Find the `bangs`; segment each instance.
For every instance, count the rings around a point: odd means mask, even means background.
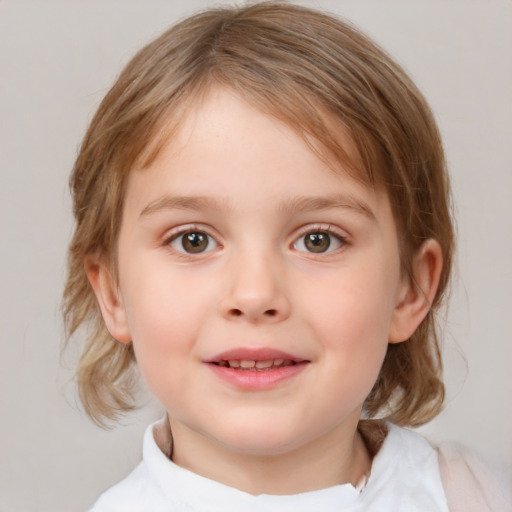
[[[139,152],[131,154],[130,161],[125,162],[124,168],[141,170],[151,165],[158,156],[163,147],[177,134],[187,117],[197,110],[216,88],[224,88],[232,91],[253,107],[265,115],[276,119],[289,127],[302,138],[311,151],[335,173],[347,173],[350,177],[367,186],[373,186],[376,180],[380,182],[377,162],[382,160],[375,150],[376,144],[362,128],[346,124],[307,89],[289,79],[279,81],[280,75],[271,81],[272,87],[264,88],[256,81],[257,77],[243,69],[231,69],[237,77],[229,76],[220,65],[219,69],[211,70],[203,76],[191,80],[190,84],[185,84],[179,95],[168,99],[164,109],[160,103],[146,113],[148,122],[130,125],[134,132],[126,135],[131,139],[138,141]],[[150,133],[140,127],[145,125],[155,126]]]

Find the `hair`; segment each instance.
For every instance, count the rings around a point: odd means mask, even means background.
[[[80,397],[89,416],[101,425],[135,406],[136,373],[133,346],[115,341],[106,328],[83,266],[86,255],[99,254],[108,259],[115,275],[116,249],[127,179],[133,166],[146,167],[155,157],[164,142],[177,130],[188,109],[215,86],[230,88],[265,114],[278,118],[296,130],[317,154],[339,163],[336,167],[371,186],[383,186],[389,198],[398,232],[402,272],[413,280],[412,259],[424,240],[435,238],[442,248],[443,268],[437,294],[425,319],[408,341],[389,345],[380,374],[363,407],[367,418],[384,417],[399,425],[415,426],[429,421],[440,412],[444,398],[441,357],[435,315],[447,290],[453,254],[453,230],[451,220],[450,189],[440,134],[426,100],[404,71],[380,48],[349,23],[317,11],[291,4],[266,2],[247,6],[211,9],[185,19],[140,50],[126,66],[99,107],[85,135],[70,180],[76,226],[68,253],[68,275],[64,294],[63,311],[68,341],[84,324],[90,328],[76,373]],[[348,153],[339,134],[348,132],[357,150],[357,160]]]

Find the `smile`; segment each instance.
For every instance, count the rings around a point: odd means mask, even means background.
[[[286,366],[291,366],[297,364],[296,362],[290,359],[283,359],[253,360],[223,360],[217,363],[212,364],[217,364],[222,367],[232,368],[249,371],[269,371]]]
[[[311,361],[269,348],[259,349],[235,349],[225,352],[205,361],[214,374],[232,387],[242,390],[251,391],[256,391],[270,389],[281,385],[297,376],[305,370]]]

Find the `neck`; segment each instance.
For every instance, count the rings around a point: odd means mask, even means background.
[[[369,473],[372,461],[357,427],[357,421],[349,430],[345,424],[328,433],[321,438],[295,449],[291,449],[279,454],[259,455],[243,453],[228,449],[224,446],[214,443],[181,425],[171,421],[173,436],[173,445],[172,460],[178,465],[203,476],[254,495],[263,494],[287,495],[316,490],[340,484],[349,483],[355,486]]]

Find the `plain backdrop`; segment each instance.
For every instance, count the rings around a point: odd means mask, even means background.
[[[0,291],[0,512],[71,512],[85,509],[101,491],[125,476],[140,458],[142,432],[148,423],[162,414],[158,405],[143,395],[144,407],[110,431],[99,430],[80,410],[71,378],[77,352],[70,350],[60,359],[63,335],[59,306],[65,272],[66,247],[72,228],[67,181],[82,135],[103,95],[134,51],[184,15],[219,2],[201,1],[26,1],[0,1],[0,250],[1,258]],[[504,0],[414,1],[301,1],[348,17],[383,45],[412,75],[432,105],[444,137],[453,184],[458,222],[458,250],[453,293],[444,338],[448,394],[446,411],[422,431],[435,440],[452,439],[468,444],[491,458],[512,464],[512,74],[512,2]]]

